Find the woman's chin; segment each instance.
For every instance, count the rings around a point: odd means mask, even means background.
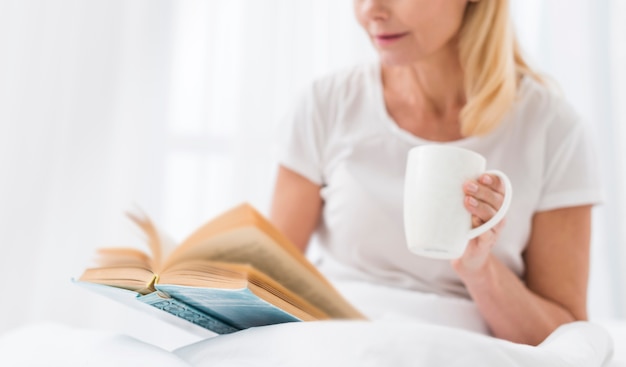
[[[387,66],[400,66],[412,64],[416,61],[415,57],[408,56],[410,55],[387,52],[379,52],[379,60],[382,65]]]

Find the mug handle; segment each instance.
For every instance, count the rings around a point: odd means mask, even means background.
[[[506,214],[509,208],[511,202],[512,196],[512,186],[510,181],[508,177],[502,172],[498,170],[490,170],[485,172],[487,174],[492,174],[498,176],[504,184],[505,189],[504,198],[503,202],[500,208],[492,218],[486,222],[479,226],[470,230],[468,234],[468,239],[472,239],[477,237],[486,232],[492,228],[502,220]]]

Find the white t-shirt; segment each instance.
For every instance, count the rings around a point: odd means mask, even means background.
[[[300,98],[286,120],[286,142],[280,157],[281,164],[322,186],[321,193],[324,203],[321,221],[316,233],[318,243],[322,250],[321,270],[331,278],[356,280],[428,293],[469,299],[469,294],[448,261],[423,258],[410,253],[406,245],[403,224],[403,185],[407,153],[412,148],[430,142],[399,128],[388,114],[384,103],[379,64],[372,64],[341,71],[317,80]],[[511,180],[514,193],[506,224],[492,252],[520,278],[524,272],[523,252],[529,239],[532,218],[535,213],[558,208],[597,203],[601,197],[601,190],[594,167],[594,158],[584,126],[568,104],[531,78],[525,77],[520,84],[518,98],[512,110],[495,130],[483,137],[471,137],[443,144],[467,148],[486,156],[488,169],[497,169],[506,173]]]

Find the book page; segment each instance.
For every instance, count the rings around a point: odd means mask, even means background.
[[[158,274],[163,268],[165,259],[174,251],[177,246],[176,242],[171,239],[171,237],[160,231],[148,217],[144,215],[136,215],[128,212],[127,215],[142,231],[146,235],[147,239],[146,238],[151,254],[151,259],[150,266],[153,271]]]
[[[311,270],[312,264],[305,266],[290,253],[278,244],[262,230],[254,226],[248,226],[234,229],[222,234],[212,236],[202,241],[198,241],[193,247],[186,247],[186,251],[176,253],[176,262],[195,259],[203,259],[235,263],[249,264],[276,280],[286,288],[295,293],[334,318],[364,318],[361,314],[347,302],[319,272]]]
[[[143,251],[131,248],[101,248],[97,250],[97,254],[95,261],[98,267],[118,267],[122,266],[129,267],[133,267],[145,269],[151,269],[151,258],[145,253]]]
[[[151,254],[151,263],[150,265],[154,272],[159,272],[163,263],[162,248],[160,237],[156,228],[148,217],[144,215],[136,215],[129,212],[127,215],[143,232],[147,237],[147,241]]]
[[[149,289],[154,279],[154,274],[148,269],[131,266],[132,267],[120,266],[109,266],[111,267],[90,268],[86,269],[79,279],[79,281],[112,286],[138,292],[143,294],[151,292]]]
[[[183,254],[190,249],[199,245],[203,248],[203,244],[207,239],[230,231],[238,228],[249,227],[254,227],[259,229],[270,238],[273,246],[277,246],[281,248],[303,267],[308,269],[312,275],[319,277],[322,281],[327,282],[326,278],[308,261],[302,252],[298,249],[278,230],[261,214],[248,204],[242,204],[226,212],[210,221],[202,226],[189,236],[169,257],[166,264],[170,264],[177,261],[179,254]]]

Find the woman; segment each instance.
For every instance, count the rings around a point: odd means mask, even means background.
[[[582,126],[570,107],[544,85],[540,77],[528,67],[517,48],[508,11],[508,0],[354,0],[354,10],[359,23],[370,38],[380,57],[379,63],[343,70],[314,82],[288,119],[289,135],[277,177],[270,219],[304,252],[315,233],[323,253],[320,267],[332,278],[344,278],[453,299],[471,299],[492,335],[512,341],[536,345],[560,325],[587,318],[586,302],[592,205],[598,202],[600,195],[591,155]],[[402,223],[402,194],[406,155],[412,147],[435,142],[472,149],[486,156],[489,168],[502,169],[511,179],[515,194],[506,221],[471,242],[462,257],[451,262],[418,257],[407,252]],[[503,189],[496,176],[485,175],[464,185],[465,207],[471,213],[474,227],[490,219],[502,203]]]

